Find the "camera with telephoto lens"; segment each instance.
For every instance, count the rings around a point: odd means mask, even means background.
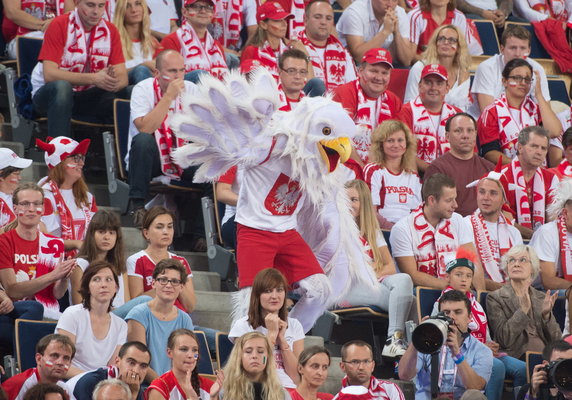
[[[540,369],[546,371],[548,383],[541,386],[543,388],[555,388],[562,392],[572,392],[572,359],[562,359],[564,360],[553,361]]]
[[[412,334],[412,342],[415,348],[420,352],[426,354],[433,354],[440,350],[447,340],[448,333],[450,330],[450,325],[454,323],[453,320],[442,312],[441,312],[424,321],[416,327]]]

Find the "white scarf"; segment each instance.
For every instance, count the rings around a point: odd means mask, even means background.
[[[567,21],[568,15],[566,8],[566,2],[562,0],[528,0],[530,7],[536,11],[544,14],[555,19],[562,21]]]
[[[410,105],[412,110],[413,130],[414,135],[417,139],[417,156],[421,159],[429,163],[450,150],[450,144],[446,138],[445,127],[447,120],[452,116],[457,114],[457,110],[453,107],[446,103],[443,103],[438,126],[434,126],[434,121],[418,95],[415,99],[410,101]]]
[[[218,40],[226,48],[238,50],[238,44],[240,40],[240,31],[242,27],[243,19],[242,13],[243,9],[243,0],[215,0],[215,8],[216,12],[212,24],[213,28],[211,32],[214,39]]]
[[[262,65],[264,65],[269,72],[270,72],[279,84],[278,56],[288,49],[285,43],[281,39],[278,54],[273,50],[269,42],[267,40],[258,50],[258,59]]]
[[[493,248],[491,244],[491,237],[486,222],[481,213],[479,208],[469,217],[473,228],[476,248],[486,273],[494,282],[505,283],[505,277],[500,268],[500,259],[512,246],[509,229],[510,222],[504,216],[501,211],[498,218],[497,227],[498,247]]]
[[[572,164],[571,164],[566,160],[568,159],[563,159],[560,164],[556,167],[557,173],[561,180],[565,177],[572,177]]]
[[[36,266],[36,273],[35,277],[45,275],[52,271],[63,258],[64,254],[64,245],[62,239],[48,236],[38,231],[39,241],[38,262]],[[59,310],[59,304],[53,293],[53,285],[50,285],[35,294],[35,300],[41,303],[44,307],[44,318],[58,319],[61,314]]]
[[[50,19],[63,14],[64,12],[64,0],[54,0],[50,1],[46,0],[22,0],[20,7],[21,10],[42,20]],[[32,31],[33,30],[18,25],[16,36],[21,36]]]
[[[298,101],[292,101],[287,97],[284,91],[281,82],[278,86],[278,90],[280,101],[280,105],[279,110],[282,111],[292,111],[293,107],[292,103],[296,103],[300,101],[305,95],[303,91],[301,89],[300,94]]]
[[[347,60],[348,55],[347,51],[339,40],[334,35],[330,35],[325,46],[323,60],[320,56],[316,47],[308,38],[305,30],[299,34],[298,38],[307,48],[312,64],[314,72],[314,76],[321,79],[325,82],[327,90],[331,90],[340,85],[345,83]],[[355,69],[353,62],[349,64]]]
[[[177,36],[180,42],[182,54],[185,60],[185,67],[187,72],[199,69],[207,71],[212,75],[220,79],[222,79],[228,70],[226,63],[224,54],[211,35],[207,31],[204,45],[191,25],[185,20],[177,31]]]
[[[431,276],[441,278],[445,278],[446,274],[446,262],[454,258],[458,247],[457,241],[451,229],[451,223],[450,219],[442,219],[434,229],[426,220],[423,213],[424,202],[416,210],[412,211],[408,217],[412,226],[412,243],[418,271],[427,273]]]
[[[518,135],[522,129],[529,126],[538,125],[539,121],[538,118],[539,112],[538,105],[527,95],[520,108],[520,121],[514,120],[510,112],[508,102],[504,93],[494,102],[498,117],[498,126],[500,134],[499,139],[503,153],[508,157],[512,159],[516,157],[516,146]]]
[[[568,231],[566,224],[566,221],[563,215],[560,215],[557,221],[557,225],[559,237],[560,247],[560,259],[562,274],[563,278],[569,281],[572,281],[572,250],[568,241],[567,233]]]
[[[515,158],[511,163],[508,169],[512,175],[512,183],[509,183],[509,190],[514,191],[517,209],[517,219],[519,224],[527,228],[534,230],[545,222],[546,193],[546,189],[543,175],[540,168],[537,168],[533,177],[532,197],[534,202],[531,209],[526,189],[527,186],[524,177],[518,158]]]
[[[81,73],[95,73],[107,67],[111,51],[111,33],[106,21],[102,18],[98,24],[92,29],[88,39],[82,23],[79,17],[77,8],[69,13],[66,43],[59,68],[67,71]],[[73,86],[73,91],[84,91],[94,85],[86,85],[84,86]]]
[[[385,120],[392,118],[392,112],[387,102],[387,93],[384,93],[375,100],[369,99],[363,91],[359,83],[359,79],[355,79],[354,83],[356,87],[357,99],[357,107],[355,121],[358,128],[353,140],[356,150],[362,160],[366,163],[368,159],[368,154],[371,143],[371,133],[378,125]],[[373,106],[373,101],[376,104]]]
[[[293,17],[289,19],[289,39],[298,38],[299,33],[303,31],[305,27],[304,23],[305,9],[305,0],[292,0],[292,3],[290,12]]]

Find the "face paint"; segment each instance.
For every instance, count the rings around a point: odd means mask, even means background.
[[[454,50],[456,51],[457,49],[457,45],[455,44],[450,44],[450,47]]]
[[[68,364],[64,364],[63,367],[65,371],[68,371],[70,367],[70,365]]]
[[[17,214],[20,218],[21,217],[25,215],[25,211],[21,210],[18,210]]]
[[[518,85],[517,82],[515,82],[511,80],[512,81],[508,81],[508,86],[515,87]]]
[[[266,356],[263,356],[263,363],[265,366],[266,362]]]
[[[74,163],[68,163],[66,166],[67,169],[73,169],[77,168],[78,165]]]
[[[43,208],[41,207],[37,207],[36,210],[36,214],[39,215],[43,214]]]
[[[525,58],[527,58],[528,57],[530,53],[524,53],[523,56]]]
[[[164,75],[160,76],[162,77],[162,79],[169,81],[172,79],[168,76]]]
[[[194,354],[194,358],[197,359],[198,359],[199,355],[198,354]]]
[[[53,362],[50,360],[46,360],[45,363],[46,366],[51,368],[52,367],[54,366],[54,362]]]

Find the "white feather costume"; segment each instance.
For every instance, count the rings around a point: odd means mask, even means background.
[[[208,76],[202,77],[198,96],[188,97],[183,100],[183,112],[173,117],[173,129],[177,136],[193,142],[173,152],[174,159],[182,168],[202,164],[195,175],[195,182],[213,181],[232,166],[240,163],[245,175],[269,157],[289,161],[290,178],[297,181],[304,195],[302,204],[297,214],[297,229],[314,253],[320,265],[329,278],[327,287],[313,275],[297,283],[303,297],[292,310],[291,317],[298,318],[307,332],[326,307],[334,305],[349,305],[347,299],[353,297],[352,292],[370,299],[369,304],[379,304],[380,289],[360,239],[359,231],[350,213],[342,172],[336,169],[338,162],[347,160],[351,150],[350,142],[355,132],[355,125],[340,105],[329,98],[306,96],[292,112],[278,112],[279,100],[275,80],[263,69],[257,69],[249,84],[240,74],[230,73],[224,82]],[[245,315],[248,307],[249,290],[241,290],[235,297],[235,318]]]

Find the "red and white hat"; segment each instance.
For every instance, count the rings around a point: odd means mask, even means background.
[[[45,151],[45,161],[49,169],[53,168],[63,161],[68,157],[78,154],[86,154],[90,143],[90,139],[85,139],[79,143],[74,140],[64,136],[60,136],[55,138],[47,137],[48,143],[36,138],[36,144],[40,149]]]
[[[259,23],[267,19],[276,20],[281,20],[287,18],[291,18],[294,16],[286,11],[283,7],[279,2],[275,1],[268,1],[258,7],[256,15],[257,23]]]
[[[240,73],[244,75],[249,73],[253,71],[258,68],[263,66],[261,62],[259,60],[255,59],[246,59],[245,61],[240,64]]]
[[[422,79],[430,75],[436,75],[443,79],[444,80],[448,80],[448,73],[445,67],[439,64],[427,64],[423,69],[421,75],[421,79]]]
[[[374,64],[383,63],[387,64],[391,68],[393,68],[392,61],[392,57],[389,51],[383,48],[374,48],[365,52],[362,58],[362,63]]]
[[[185,0],[183,3],[183,7],[187,7],[195,3],[200,0]],[[213,9],[216,8],[215,4],[213,0],[202,0],[210,3],[213,7]]]
[[[368,389],[363,386],[359,386],[348,386],[343,388],[339,393],[337,399],[340,400],[372,400],[373,396],[370,394]]]
[[[29,167],[32,163],[31,159],[20,158],[15,152],[8,148],[0,148],[0,171],[8,167],[12,167],[22,169]]]

